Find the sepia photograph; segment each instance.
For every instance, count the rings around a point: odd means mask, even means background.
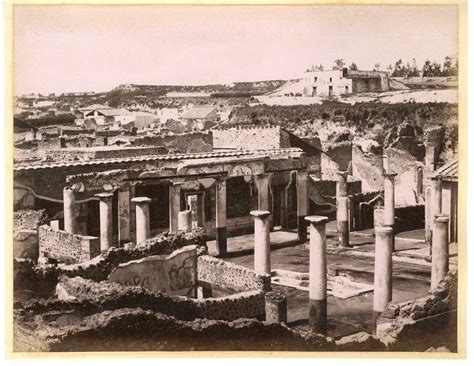
[[[7,207],[11,212],[7,224],[7,315],[10,319],[10,358],[73,353],[80,354],[138,352],[145,355],[235,352],[278,355],[317,357],[324,353],[341,354],[443,358],[466,358],[466,145],[466,97],[465,2],[383,4],[224,4],[104,4],[80,2],[58,3],[10,3],[10,87],[5,124],[10,155],[6,165],[11,181]]]

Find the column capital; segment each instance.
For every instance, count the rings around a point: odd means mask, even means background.
[[[318,216],[314,215],[312,216],[306,216],[304,219],[312,224],[325,224],[329,221],[328,217],[324,216]]]
[[[336,173],[339,177],[341,181],[347,181],[347,178],[349,174],[348,171],[336,171]]]
[[[297,173],[297,179],[302,179],[300,180],[307,179],[309,174],[308,171],[309,170],[298,170]]]
[[[437,214],[433,217],[435,217],[435,222],[444,223],[449,222],[449,216],[444,214]]]
[[[113,197],[113,193],[104,192],[104,193],[95,194],[95,197],[97,197],[101,200],[105,200],[110,199]]]
[[[383,177],[391,180],[394,180],[397,175],[397,173],[393,173],[385,172],[384,174],[383,172]]]
[[[147,197],[136,197],[131,200],[131,201],[137,204],[143,204],[150,203],[151,201],[151,199]]]
[[[251,215],[255,217],[264,218],[268,217],[270,214],[270,212],[269,211],[261,210],[253,210],[255,211],[251,211],[250,214]]]

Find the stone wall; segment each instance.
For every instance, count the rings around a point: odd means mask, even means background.
[[[377,336],[391,351],[423,351],[429,348],[446,347],[452,352],[457,352],[457,300],[458,286],[457,271],[450,271],[429,296],[399,304],[391,303],[377,320]]]
[[[135,146],[146,145],[162,146],[175,153],[212,152],[212,135],[209,133],[203,133],[197,132],[195,133],[189,133],[165,136],[141,136],[133,139],[133,143]]]
[[[13,224],[14,230],[19,229],[25,229],[36,230],[38,226],[44,223],[47,219],[46,210],[42,209],[43,210],[36,210],[27,209],[23,210],[19,210],[13,213]]]
[[[135,157],[151,155],[161,155],[169,153],[167,149],[161,146],[146,146],[144,147],[121,147],[119,148],[115,147],[77,148],[72,147],[67,149],[52,150],[48,152],[48,156],[55,161],[68,161],[88,159],[103,159],[114,158]]]
[[[224,130],[213,130],[212,133],[214,149],[258,150],[277,149],[281,147],[281,131],[279,126],[270,126],[266,127],[253,127],[249,128],[245,127],[232,128]]]
[[[99,238],[90,236],[85,236],[68,233],[64,231],[54,229],[47,225],[43,225],[38,228],[39,254],[42,257],[59,260],[67,264],[85,262],[99,255],[100,253],[100,243]]]
[[[29,258],[35,261],[38,259],[39,253],[39,248],[37,230],[20,229],[15,231],[13,237],[13,258]]]
[[[271,291],[271,276],[260,274],[250,269],[210,256],[205,255],[198,258],[198,280],[201,284],[204,283],[227,290],[235,292],[254,291],[254,290],[263,291]]]

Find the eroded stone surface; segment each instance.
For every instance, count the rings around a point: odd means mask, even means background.
[[[167,256],[161,255],[150,256],[142,259],[120,264],[113,270],[108,279],[110,282],[117,282],[126,286],[140,286],[148,289],[152,291],[160,291],[172,295],[179,295],[196,298],[197,274],[197,260],[196,245],[183,247]]]

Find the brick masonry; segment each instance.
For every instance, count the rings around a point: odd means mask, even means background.
[[[54,229],[47,225],[43,225],[38,228],[39,252],[40,257],[44,257],[59,260],[69,264],[87,261],[99,255],[100,255],[100,242],[98,237],[77,235]]]

